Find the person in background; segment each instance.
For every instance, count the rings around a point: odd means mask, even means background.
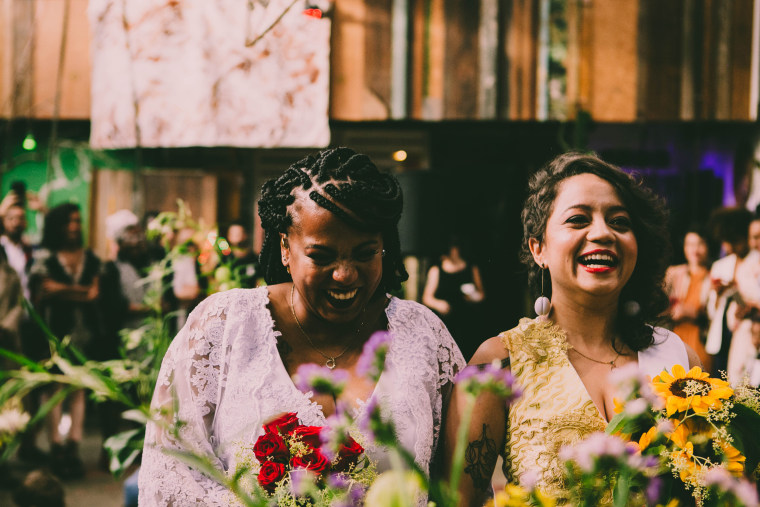
[[[116,259],[105,263],[100,283],[101,291],[99,302],[103,318],[103,327],[102,338],[91,350],[91,359],[98,361],[106,361],[120,358],[121,336],[123,332],[139,328],[150,309],[143,303],[149,286],[142,280],[149,263],[149,255],[145,236],[136,218],[113,229],[116,251]],[[107,401],[98,404],[101,435],[104,441],[119,431],[121,418],[120,413],[126,409],[118,402]],[[102,448],[98,467],[108,470],[108,456]]]
[[[711,371],[711,357],[705,350],[703,343],[707,323],[706,312],[706,304],[711,285],[708,268],[708,246],[705,234],[697,227],[691,227],[685,235],[683,242],[683,249],[686,263],[669,267],[666,273],[665,280],[666,290],[670,300],[669,315],[673,325],[672,331],[696,352],[702,362],[704,371]]]
[[[13,493],[12,497],[17,507],[65,507],[65,492],[61,483],[49,472],[45,470],[33,470],[27,474],[22,483]]]
[[[229,225],[226,238],[231,250],[229,254],[225,255],[223,261],[226,262],[231,262],[231,268],[238,276],[240,280],[242,288],[253,288],[257,286],[257,279],[259,275],[259,269],[258,256],[253,250],[251,244],[250,237],[244,224],[238,220]]]
[[[728,358],[727,374],[729,382],[734,386],[738,385],[746,380],[752,387],[760,387],[760,308],[753,306],[746,311],[743,319],[735,331]]]
[[[42,243],[43,249],[36,255],[30,274],[30,290],[33,304],[55,336],[61,338],[68,336],[72,345],[88,354],[93,346],[100,338],[100,326],[98,306],[101,261],[93,252],[83,246],[82,227],[80,210],[76,204],[65,203],[52,208],[45,218]],[[48,418],[48,429],[51,449],[50,464],[54,473],[65,479],[81,478],[85,472],[79,453],[79,444],[82,440],[85,412],[85,395],[83,389],[69,394],[69,408],[71,423],[66,442],[60,431],[62,412],[62,403],[52,409]]]
[[[737,301],[740,307],[744,305],[737,287],[737,274],[750,251],[748,240],[748,232],[753,216],[751,212],[742,208],[722,208],[713,213],[710,219],[710,226],[715,237],[720,243],[725,256],[713,262],[710,271],[711,287],[706,308],[710,320],[705,347],[706,352],[713,356],[712,371],[718,372],[727,370],[727,360],[733,333],[738,323],[729,317],[728,309],[732,301]]]
[[[26,212],[27,208],[38,211],[45,210],[39,200],[34,194],[27,192],[22,182],[13,182],[10,191],[0,204],[0,248],[6,256],[8,266],[13,269],[19,278],[22,295],[25,299],[30,300],[28,279],[34,250],[25,237],[27,226]],[[49,352],[48,344],[41,331],[26,312],[22,312],[18,333],[20,344],[20,351],[28,358],[34,361],[44,359]],[[18,452],[18,458],[28,463],[41,464],[46,463],[47,455],[36,444],[39,427],[39,423],[27,428],[22,438]],[[25,410],[30,413],[36,413],[40,406],[41,390],[34,390],[24,397]]]
[[[478,266],[470,263],[465,252],[463,243],[458,236],[452,236],[448,239],[446,250],[441,256],[438,262],[429,269],[422,299],[423,304],[434,310],[441,318],[456,341],[466,360],[470,358],[480,344],[479,338],[481,334],[479,330],[476,305],[484,300],[485,295]]]

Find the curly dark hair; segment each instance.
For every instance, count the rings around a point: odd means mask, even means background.
[[[408,277],[401,256],[398,225],[403,206],[402,192],[399,182],[392,175],[381,173],[367,156],[344,147],[325,149],[314,156],[309,156],[291,165],[280,177],[267,181],[262,188],[262,196],[258,203],[258,211],[265,234],[260,256],[260,261],[267,285],[292,281],[280,259],[279,234],[286,233],[293,220],[288,208],[295,200],[297,190],[308,191],[309,198],[350,225],[360,230],[381,233],[385,252],[381,284],[382,290],[398,290]]]
[[[73,203],[62,203],[51,209],[45,216],[43,230],[43,234],[41,243],[43,247],[53,251],[58,251],[66,245],[67,239],[67,228],[72,214],[80,212],[79,206]],[[79,246],[81,246],[81,236]]]
[[[543,241],[548,219],[551,214],[560,183],[567,178],[586,173],[594,174],[612,185],[630,214],[633,232],[638,246],[638,258],[633,274],[621,293],[618,314],[618,331],[623,342],[633,351],[642,350],[654,344],[653,329],[647,324],[658,321],[659,317],[668,307],[668,299],[663,282],[669,259],[670,247],[667,212],[664,201],[639,180],[592,154],[570,152],[558,156],[546,166],[535,173],[529,181],[528,195],[522,213],[524,239],[520,256],[523,263],[528,269],[531,288],[538,295],[541,288],[541,269],[536,263],[528,247],[530,237]],[[544,295],[551,298],[551,283],[544,287]]]

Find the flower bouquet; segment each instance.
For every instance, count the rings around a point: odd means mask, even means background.
[[[670,372],[664,371],[650,381],[633,365],[615,371],[611,380],[618,385],[625,401],[621,403],[616,400],[616,414],[606,428],[606,433],[618,435],[629,441],[638,454],[659,460],[657,482],[659,499],[680,499],[680,505],[729,505],[727,496],[739,498],[737,505],[756,502],[756,497],[747,496],[748,501],[741,501],[741,494],[747,490],[745,477],[756,481],[760,459],[760,393],[745,385],[732,389],[725,380],[714,378],[696,366],[687,372],[681,365],[674,366]]]
[[[301,506],[332,505],[338,503],[352,504],[360,500],[376,475],[374,465],[364,453],[364,447],[346,433],[336,448],[324,444],[329,427],[302,425],[295,413],[286,413],[263,426],[264,432],[250,448],[242,450],[248,454],[241,457],[238,475],[248,470],[254,471],[257,483],[278,505],[297,505]]]

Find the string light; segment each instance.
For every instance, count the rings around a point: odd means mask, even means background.
[[[398,150],[394,152],[392,156],[394,160],[398,162],[402,162],[406,160],[408,155],[406,151],[404,150]]]

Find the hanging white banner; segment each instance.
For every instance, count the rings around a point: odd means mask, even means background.
[[[92,36],[92,111],[91,144],[96,148],[215,146],[261,147],[320,147],[328,145],[330,140],[328,121],[330,19],[306,15],[304,0],[90,0],[89,13]]]

